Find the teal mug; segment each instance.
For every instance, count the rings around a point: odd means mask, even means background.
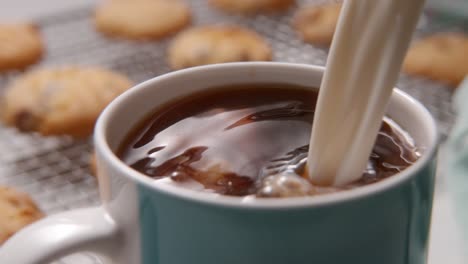
[[[104,110],[97,123],[94,137],[97,156],[99,186],[102,199],[102,207],[77,210],[48,217],[26,228],[11,238],[0,250],[0,262],[16,264],[44,263],[76,251],[94,251],[110,263],[129,264],[257,264],[312,263],[329,264],[348,263],[371,264],[427,264],[427,252],[434,183],[437,133],[434,121],[423,105],[395,88],[386,113],[411,135],[423,153],[416,163],[401,173],[376,183],[355,189],[312,197],[246,199],[200,192],[170,185],[153,185],[152,179],[132,169],[117,158],[115,152],[131,128],[157,106],[204,89],[236,84],[273,83],[316,87],[320,85],[324,69],[316,66],[282,63],[257,62],[223,64],[192,68],[163,75],[137,85],[116,99]]]

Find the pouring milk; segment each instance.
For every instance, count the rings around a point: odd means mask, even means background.
[[[345,1],[331,48],[326,70],[323,78],[319,95],[311,138],[307,166],[308,179],[314,184],[339,186],[345,185],[360,178],[365,168],[385,112],[386,106],[398,77],[402,63],[425,0],[348,0]]]

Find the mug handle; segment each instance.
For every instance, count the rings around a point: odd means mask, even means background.
[[[91,208],[79,209],[53,215],[45,218],[26,227],[13,236],[6,243],[0,247],[0,263],[31,264],[47,264],[58,258],[80,251],[91,251],[106,256],[110,256],[111,252],[116,249],[118,241],[118,226],[104,208],[100,207]]]

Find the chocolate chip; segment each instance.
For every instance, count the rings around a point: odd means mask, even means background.
[[[22,131],[32,131],[36,130],[39,125],[39,118],[30,111],[26,110],[21,110],[16,114],[14,119],[16,127]]]
[[[240,54],[239,55],[239,61],[250,61],[251,59],[250,60],[250,55],[248,51],[245,51]]]

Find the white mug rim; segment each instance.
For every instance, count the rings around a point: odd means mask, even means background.
[[[241,208],[270,209],[283,209],[307,207],[317,207],[350,201],[374,195],[396,187],[407,181],[426,166],[434,156],[437,146],[437,126],[429,111],[419,102],[404,92],[398,89],[394,89],[394,93],[403,98],[405,102],[420,110],[417,110],[429,124],[431,131],[427,131],[430,135],[430,144],[422,156],[410,167],[399,173],[379,182],[354,189],[316,196],[281,198],[264,198],[246,199],[242,197],[236,197],[197,191],[177,186],[163,186],[152,184],[154,180],[131,168],[118,158],[111,149],[106,139],[106,128],[111,120],[113,113],[123,101],[130,100],[131,96],[139,90],[152,87],[163,79],[176,78],[180,75],[196,72],[210,71],[215,68],[224,68],[234,70],[238,67],[262,67],[285,68],[296,67],[302,70],[318,71],[323,73],[324,67],[304,64],[275,62],[237,62],[194,67],[161,75],[138,84],[115,99],[102,112],[96,124],[94,134],[94,142],[96,150],[100,152],[106,162],[113,166],[130,180],[158,192],[182,199],[213,205]]]

